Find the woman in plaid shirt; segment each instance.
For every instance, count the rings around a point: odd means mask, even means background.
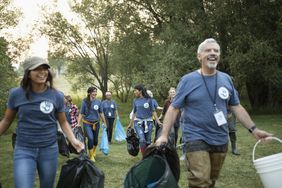
[[[72,129],[77,125],[78,121],[78,107],[74,104],[72,102],[71,96],[67,95],[66,97],[65,95],[65,112],[67,120]]]

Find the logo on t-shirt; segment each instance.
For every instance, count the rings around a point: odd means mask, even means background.
[[[114,108],[114,105],[112,104],[109,106],[112,108]]]
[[[40,104],[40,108],[41,112],[45,113],[43,114],[48,114],[53,111],[54,106],[53,105],[51,102],[46,101],[42,101]]]
[[[229,95],[229,94],[228,90],[224,87],[220,87],[218,90],[218,94],[220,98],[224,100],[228,99]]]
[[[149,108],[149,104],[148,103],[144,103],[144,108]]]
[[[94,105],[93,109],[94,107],[94,110],[98,110],[99,108],[99,106],[98,105]]]

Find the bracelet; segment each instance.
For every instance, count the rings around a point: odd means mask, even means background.
[[[247,130],[251,133],[253,133],[253,131],[257,128],[255,124],[249,129]]]

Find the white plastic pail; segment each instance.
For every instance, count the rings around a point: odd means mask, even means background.
[[[254,145],[253,152],[253,162],[256,169],[265,188],[282,188],[282,153],[279,153],[264,157],[257,159],[255,159],[255,152],[257,145],[261,142],[260,140]],[[282,143],[282,141],[278,138],[274,137],[270,137],[269,139],[273,139],[278,141]]]

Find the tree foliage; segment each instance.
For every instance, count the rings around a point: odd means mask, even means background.
[[[246,93],[254,110],[258,110],[267,107],[272,111],[281,109],[281,97],[280,93],[282,88],[281,70],[281,40],[282,36],[281,29],[282,1],[268,1],[262,0],[256,1],[242,0],[244,1],[228,0],[224,1],[218,0],[213,1],[205,0],[200,1],[196,0],[189,0],[163,1],[154,0],[150,1],[144,0],[128,0],[126,1],[121,1],[115,5],[117,17],[116,18],[117,27],[125,34],[117,39],[118,42],[123,41],[127,41],[128,45],[121,43],[115,47],[120,48],[123,46],[131,46],[134,41],[127,38],[133,34],[148,37],[144,44],[149,51],[145,54],[141,54],[143,59],[141,63],[144,67],[131,72],[133,80],[133,82],[141,82],[145,84],[159,95],[166,94],[167,89],[171,86],[175,86],[181,76],[199,67],[196,58],[196,49],[200,42],[209,37],[212,37],[218,40],[221,46],[221,51],[222,57],[219,65],[219,69],[230,74],[234,77],[240,93]],[[148,40],[150,45],[147,48]],[[120,51],[113,51],[114,54]]]
[[[8,55],[8,47],[9,43],[4,37],[0,37],[0,90],[0,117],[2,117],[4,113],[6,106],[8,91],[11,87],[15,86],[17,81],[17,76],[13,68],[11,63],[11,59]],[[0,4],[0,31],[6,28],[10,27],[15,26],[18,21],[18,20],[20,13],[18,10],[14,10],[10,5],[10,0],[2,0]]]
[[[93,1],[85,0],[80,3],[75,1],[71,8],[76,15],[79,21],[69,20],[58,11],[46,16],[45,23],[41,30],[43,34],[47,35],[50,40],[54,51],[50,51],[53,57],[57,55],[64,55],[71,63],[68,64],[67,71],[69,77],[75,86],[79,88],[87,87],[91,84],[99,88],[104,95],[108,88],[108,81],[111,74],[109,71],[109,44],[111,32],[111,25],[109,21],[104,19],[102,15],[101,9],[104,10],[105,4],[101,1]]]

